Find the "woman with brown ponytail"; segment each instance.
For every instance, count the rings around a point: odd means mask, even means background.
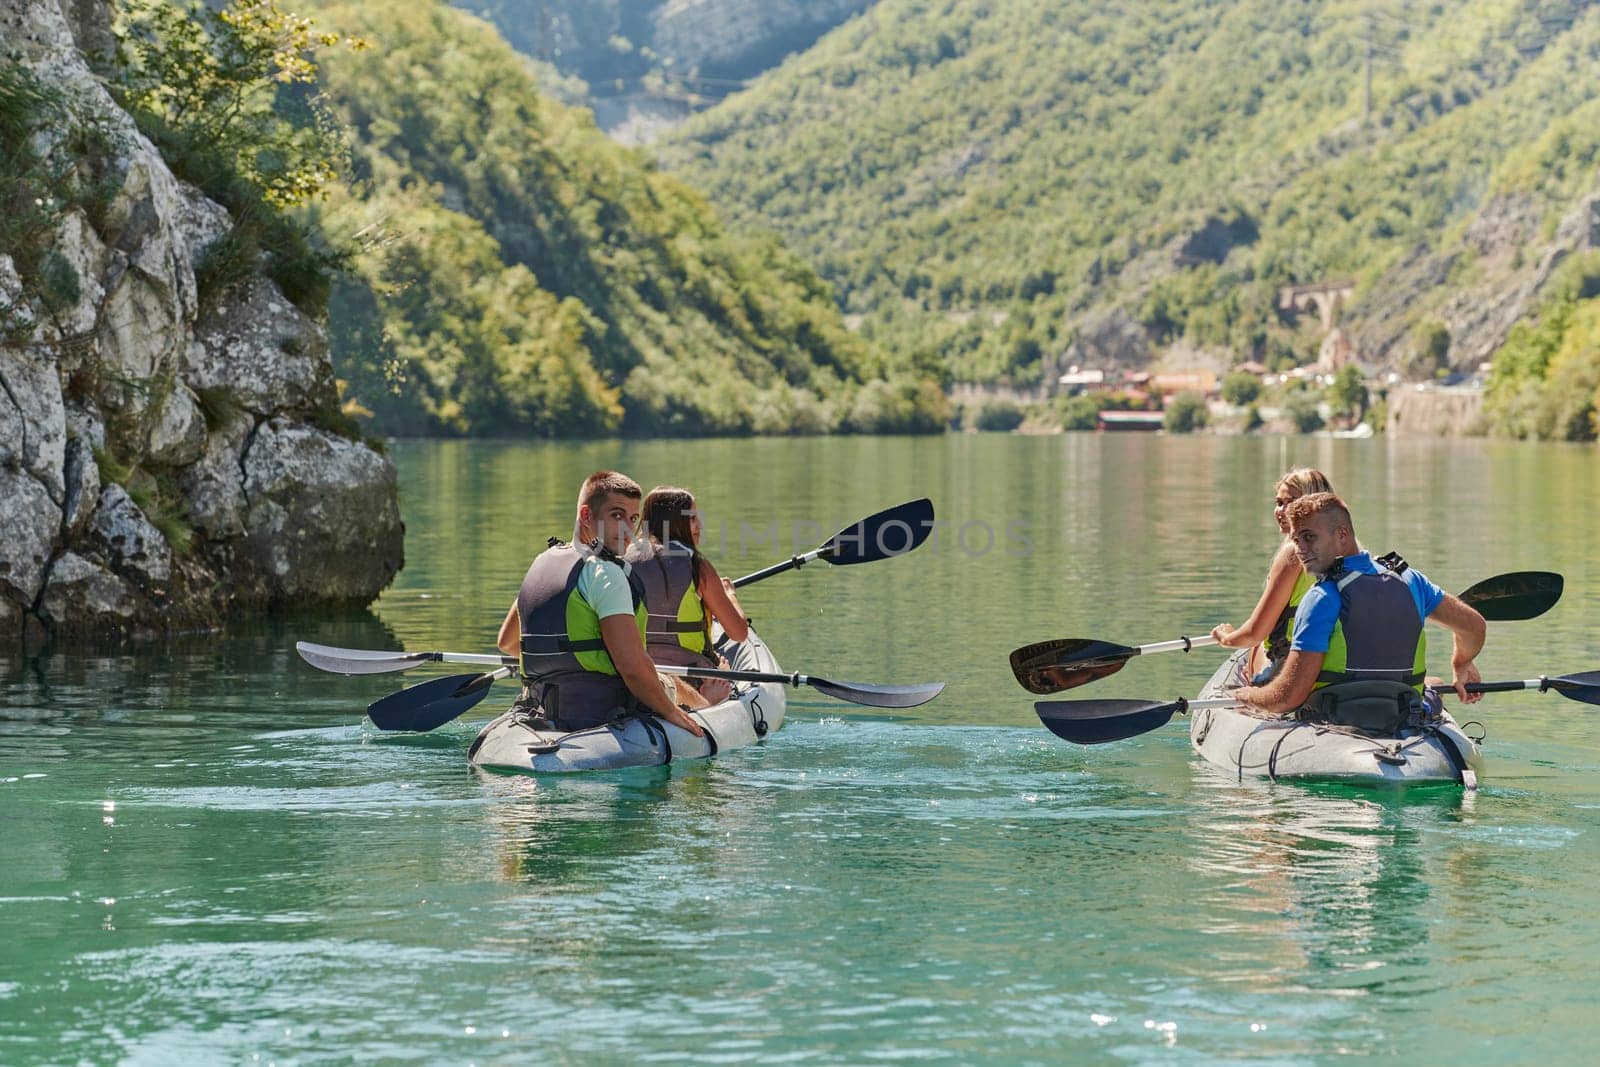
[[[1273,556],[1264,590],[1249,618],[1238,628],[1224,622],[1213,628],[1211,635],[1220,646],[1236,648],[1254,646],[1244,677],[1266,680],[1268,670],[1274,670],[1288,654],[1290,633],[1296,610],[1302,598],[1315,582],[1297,559],[1294,543],[1289,537],[1288,507],[1302,496],[1333,491],[1326,474],[1312,468],[1296,468],[1283,475],[1275,485],[1274,520],[1285,539]]]
[[[743,641],[748,635],[748,623],[734,593],[733,584],[720,576],[711,562],[698,549],[703,526],[692,493],[679,487],[658,486],[645,495],[640,514],[643,536],[630,546],[625,558],[644,585],[647,620],[646,641],[648,654],[658,664],[723,667],[727,664],[715,651],[710,634],[711,622],[716,621],[730,641]],[[707,705],[725,700],[732,690],[724,679],[708,679],[695,691],[686,686],[679,691],[693,707],[697,697]]]

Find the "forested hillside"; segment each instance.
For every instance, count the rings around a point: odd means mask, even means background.
[[[1447,365],[1469,369],[1498,350],[1518,321],[1535,322],[1543,306],[1585,301],[1586,272],[1557,270],[1568,254],[1600,245],[1600,5],[1582,0],[1475,0],[1459,3],[1142,0],[884,0],[756,84],[677,130],[659,155],[745,225],[776,228],[835,285],[846,311],[863,316],[863,334],[907,358],[939,358],[957,379],[1035,381],[1061,361],[1143,364],[1177,344],[1282,366],[1310,361],[1323,337],[1320,325],[1278,311],[1280,286],[1350,277],[1357,289],[1340,315],[1361,359],[1426,375]]]
[[[631,81],[653,74],[739,79],[755,76],[790,52],[803,50],[832,26],[872,4],[876,0],[455,0],[456,6],[489,19],[515,48],[599,87],[619,79]]]
[[[353,184],[321,209],[320,226],[337,241],[359,241],[356,276],[334,286],[329,333],[348,397],[375,414],[378,428],[400,432],[541,434],[878,431],[936,429],[943,425],[943,399],[936,385],[884,363],[878,349],[847,330],[827,286],[769,235],[730,235],[700,194],[641,155],[613,144],[595,129],[586,111],[569,109],[537,91],[531,68],[486,23],[430,0],[365,0],[314,5],[319,26],[369,41],[370,48],[328,54],[319,78],[329,102],[353,142]]]

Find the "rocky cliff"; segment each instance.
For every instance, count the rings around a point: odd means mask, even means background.
[[[369,601],[403,565],[403,540],[393,465],[374,448],[333,431],[338,402],[323,332],[264,277],[251,277],[215,300],[201,301],[195,270],[208,246],[233,228],[228,212],[179,180],[106,92],[84,54],[104,54],[110,42],[108,11],[99,0],[0,0],[0,66],[50,89],[73,124],[46,122],[31,132],[31,150],[53,175],[84,167],[79,129],[96,130],[94,170],[102,196],[91,206],[64,210],[47,237],[48,251],[25,262],[18,248],[0,248],[0,303],[9,327],[0,334],[0,634],[129,636],[218,625],[229,613],[297,603]],[[19,190],[0,189],[8,206]]]

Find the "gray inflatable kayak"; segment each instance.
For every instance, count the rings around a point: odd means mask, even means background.
[[[722,703],[690,713],[707,732],[703,739],[652,716],[629,717],[604,726],[564,733],[535,727],[527,715],[511,710],[485,725],[469,749],[469,762],[474,766],[512,771],[557,773],[660,765],[677,760],[699,759],[753,744],[781,728],[787,706],[784,686],[776,683],[736,683],[733,695]],[[720,644],[719,649],[734,670],[781,672],[771,652],[752,629],[744,642]]]
[[[1457,781],[1473,789],[1483,764],[1480,749],[1448,713],[1441,711],[1439,721],[1394,737],[1377,737],[1322,724],[1256,717],[1240,705],[1194,708],[1190,715],[1191,746],[1208,761],[1242,778],[1246,775],[1380,785]],[[1244,683],[1246,649],[1233,654],[1217,671],[1199,695],[1201,700],[1226,697],[1231,690]]]

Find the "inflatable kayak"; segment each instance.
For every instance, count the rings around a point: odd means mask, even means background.
[[[1241,777],[1248,775],[1295,779],[1341,781],[1359,784],[1392,785],[1435,782],[1457,782],[1474,789],[1483,762],[1477,742],[1466,734],[1448,713],[1441,710],[1438,719],[1394,737],[1378,737],[1328,724],[1256,717],[1239,705],[1192,709],[1189,734],[1193,748],[1208,761]],[[1221,666],[1199,695],[1201,699],[1224,697],[1233,689],[1244,684],[1246,649],[1236,653]]]
[[[786,694],[781,683],[740,683],[727,701],[688,713],[702,725],[707,735],[701,739],[652,715],[631,716],[600,727],[568,732],[537,728],[529,714],[512,709],[483,727],[468,752],[472,766],[524,772],[568,772],[662,765],[676,760],[699,759],[751,745],[781,728],[786,708]],[[744,642],[722,642],[718,647],[734,670],[781,672],[770,650],[752,630]]]

